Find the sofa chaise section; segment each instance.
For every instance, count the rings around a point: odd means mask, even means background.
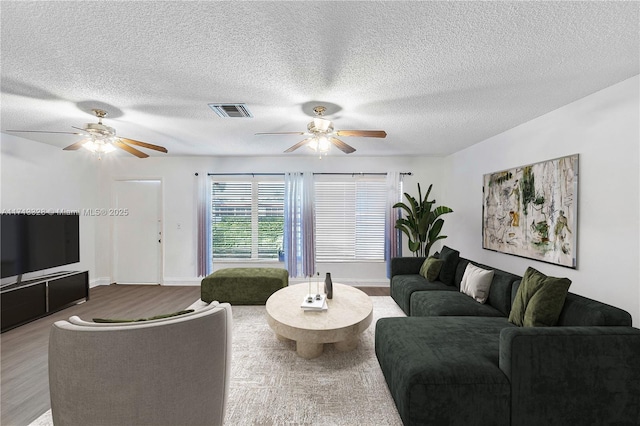
[[[442,425],[455,426],[490,425],[494,426],[509,425],[510,407],[510,382],[499,366],[500,331],[504,328],[515,327],[507,322],[507,318],[474,318],[475,322],[470,322],[468,317],[409,317],[405,318],[382,318],[376,323],[375,340],[375,350],[382,370],[404,425]]]

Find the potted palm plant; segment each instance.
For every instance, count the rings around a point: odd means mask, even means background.
[[[428,201],[428,198],[433,185],[430,185],[424,197],[422,197],[420,185],[418,182],[418,200],[407,193],[403,193],[408,203],[399,202],[392,207],[403,209],[406,213],[406,218],[401,218],[396,221],[395,228],[399,229],[408,236],[408,248],[413,252],[416,257],[428,257],[432,246],[437,241],[448,237],[440,234],[445,220],[439,217],[444,214],[454,212],[451,208],[444,206],[440,206],[433,208],[435,200]]]

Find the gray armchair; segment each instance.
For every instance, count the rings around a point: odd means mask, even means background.
[[[92,425],[221,425],[224,420],[230,376],[232,314],[230,305],[213,303],[192,313],[169,318],[137,323],[99,324],[86,322],[76,317],[54,323],[51,330],[49,348],[49,383],[53,421],[56,426],[75,425],[87,426]]]

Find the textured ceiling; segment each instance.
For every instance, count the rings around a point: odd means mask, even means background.
[[[136,2],[94,1],[4,2],[0,2],[1,34],[1,129],[68,131],[94,120],[90,108],[100,107],[111,113],[104,123],[116,128],[118,135],[168,147],[170,155],[278,155],[302,138],[298,136],[255,136],[256,132],[304,131],[314,104],[327,105],[336,129],[384,129],[388,134],[387,139],[343,138],[358,150],[353,156],[398,155],[445,155],[459,150],[639,73],[639,4],[635,2],[189,2],[158,1]],[[255,118],[218,118],[206,104],[214,102],[244,102]],[[25,134],[27,138],[63,147],[80,139],[77,135]],[[290,155],[309,155],[309,150],[301,149]]]

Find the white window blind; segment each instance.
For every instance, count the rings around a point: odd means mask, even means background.
[[[279,250],[282,246],[283,225],[284,221],[283,214],[284,181],[266,181],[248,180],[246,181],[212,181],[212,207],[211,211],[212,253],[213,258],[222,259],[226,258],[243,259],[251,258],[262,259],[277,259]]]
[[[368,260],[384,260],[385,222],[386,200],[386,186],[384,177],[341,177],[337,179],[333,177],[316,179],[315,185],[316,215],[316,261]]]

